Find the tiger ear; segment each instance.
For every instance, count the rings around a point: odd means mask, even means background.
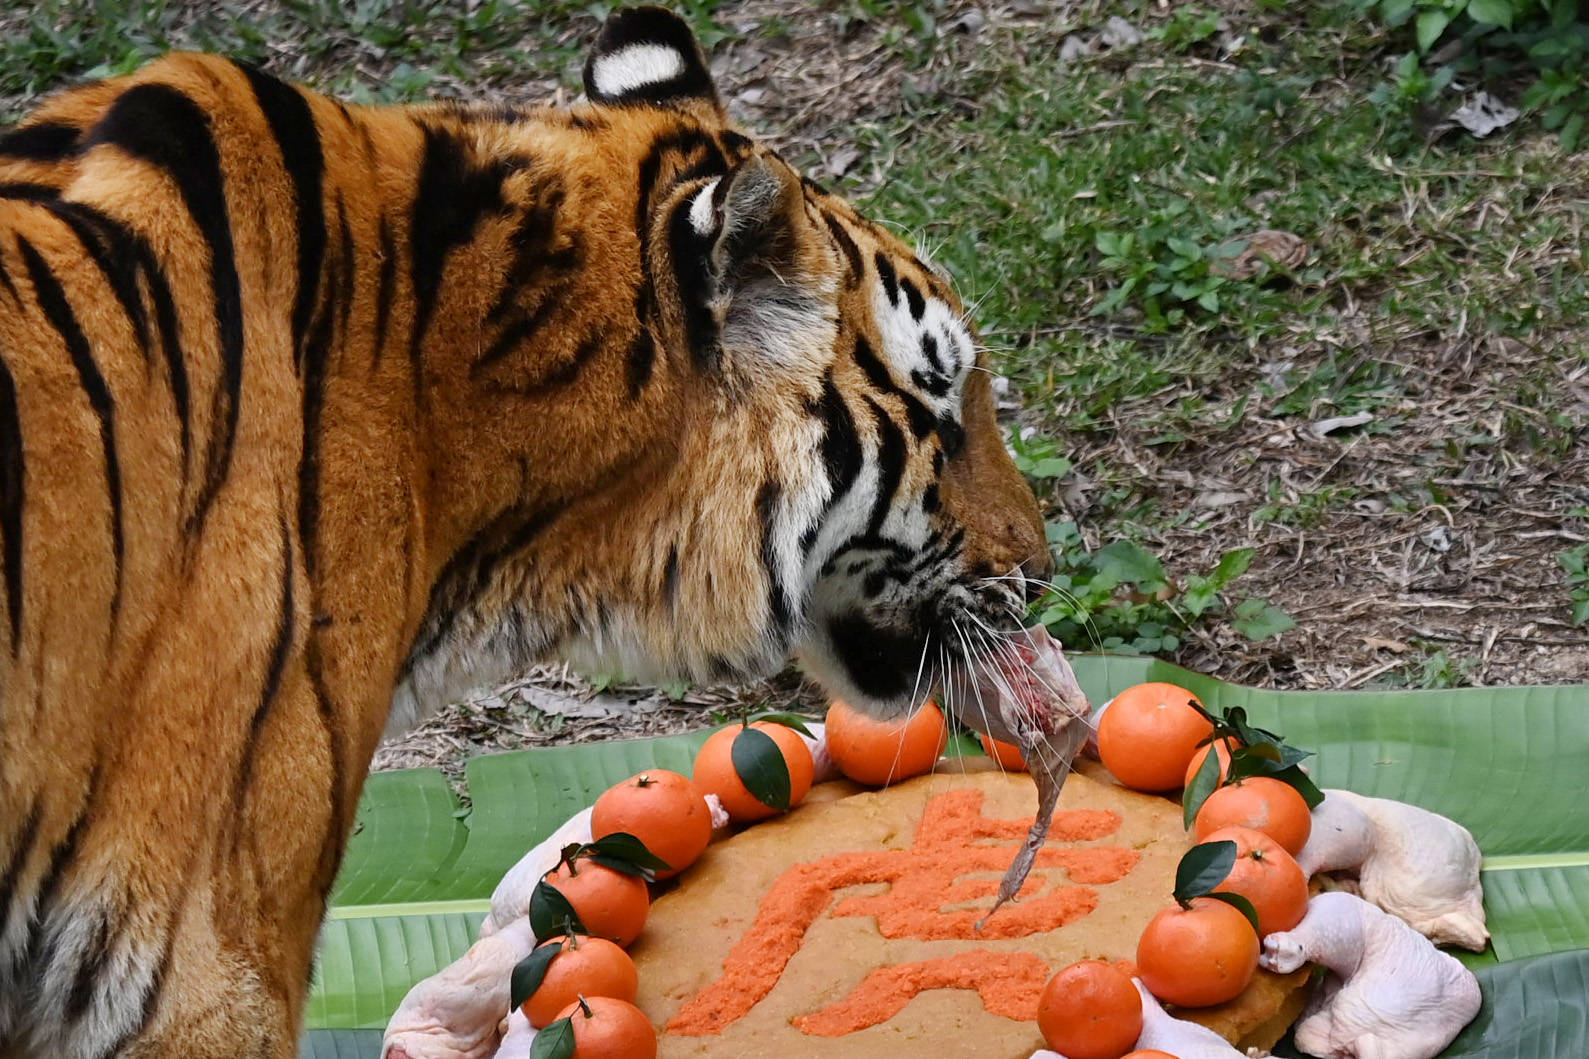
[[[706,186],[688,203],[688,219],[694,234],[707,243],[703,270],[710,277],[708,302],[725,360],[743,370],[748,364],[809,359],[831,344],[834,310],[828,297],[836,287],[833,262],[809,220],[799,175],[777,159],[760,156],[747,159],[724,177]]]
[[[595,103],[618,106],[649,105],[696,111],[720,120],[726,116],[700,46],[688,25],[679,16],[659,7],[645,6],[621,10],[609,16],[583,69],[586,94]]]

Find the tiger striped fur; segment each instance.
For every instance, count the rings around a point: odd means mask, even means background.
[[[292,1056],[320,923],[370,757],[382,734],[460,691],[548,657],[655,679],[747,680],[797,658],[832,690],[883,716],[975,655],[959,629],[1012,629],[1023,606],[1020,573],[1042,575],[1048,563],[1037,505],[1004,449],[962,306],[937,270],[728,122],[696,42],[678,18],[642,7],[610,19],[586,67],[587,101],[570,109],[459,106],[351,107],[222,58],[184,53],[53,97],[0,142],[0,1056]]]

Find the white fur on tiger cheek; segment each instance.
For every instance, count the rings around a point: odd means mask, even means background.
[[[675,48],[655,43],[637,43],[597,58],[592,69],[592,79],[598,93],[607,97],[620,97],[639,88],[668,81],[684,73],[686,68],[685,58]]]
[[[975,362],[975,350],[966,326],[947,304],[925,294],[923,313],[919,320],[912,315],[908,298],[901,292],[896,302],[890,301],[886,288],[879,282],[873,292],[872,307],[882,344],[882,355],[897,383],[915,393],[937,414],[955,414],[958,410],[960,380]],[[929,392],[912,376],[926,377],[939,374],[946,375],[953,384],[941,398]],[[938,364],[934,365],[925,348],[928,339],[932,341]]]
[[[714,178],[697,193],[691,203],[689,217],[692,228],[699,234],[704,235],[711,233],[715,226],[715,212],[713,204],[713,197],[719,182],[719,178]]]

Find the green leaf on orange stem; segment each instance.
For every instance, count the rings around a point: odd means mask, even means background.
[[[791,729],[809,738],[815,738],[807,726],[810,719],[791,712],[766,712],[755,714],[748,718],[749,722],[766,722],[775,723]]]
[[[551,962],[562,950],[562,943],[544,943],[539,945],[513,968],[510,978],[510,1010],[520,1008],[539,987]]]
[[[533,1040],[530,1053],[530,1059],[571,1059],[574,1053],[575,1043],[571,1016],[554,1021],[538,1031]]]
[[[1192,780],[1183,793],[1183,811],[1184,827],[1188,830],[1192,828],[1197,813],[1205,801],[1220,785],[1220,763],[1217,751],[1211,748],[1200,765]]]
[[[626,832],[615,832],[581,847],[580,855],[589,858],[592,862],[617,871],[649,880],[659,871],[667,871],[672,868],[668,863],[651,853],[640,839]]]
[[[1255,908],[1249,899],[1242,895],[1226,891],[1215,891],[1204,895],[1213,899],[1219,900],[1234,907],[1244,915],[1260,938],[1259,923]]]
[[[1324,800],[1325,795],[1305,772],[1299,766],[1293,765],[1272,774],[1275,778],[1292,786],[1302,795],[1310,810],[1316,808]]]
[[[533,932],[539,941],[562,934],[588,933],[568,899],[557,888],[543,880],[538,881],[532,893],[529,909],[529,917]]]
[[[766,806],[781,811],[789,810],[791,797],[791,779],[787,764],[777,743],[772,737],[757,729],[746,727],[737,734],[731,746],[731,761],[739,778],[753,797]]]
[[[1244,747],[1233,754],[1227,782],[1232,783],[1254,776],[1262,776],[1276,779],[1296,789],[1311,810],[1323,801],[1324,795],[1297,763],[1310,754],[1287,747],[1276,753],[1272,744],[1260,744],[1258,748]]]
[[[1237,858],[1237,845],[1234,841],[1223,840],[1195,845],[1184,855],[1178,865],[1173,897],[1184,906],[1194,898],[1209,895],[1230,873]]]

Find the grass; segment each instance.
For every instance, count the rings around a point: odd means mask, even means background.
[[[815,20],[837,45],[870,31],[882,64],[905,71],[899,82],[857,83],[855,118],[838,131],[866,160],[835,184],[868,211],[902,226],[959,278],[1000,369],[1015,380],[1033,436],[1016,445],[1035,486],[1086,557],[1121,539],[1156,553],[1199,533],[1211,543],[1195,556],[1180,545],[1163,578],[1179,592],[1235,548],[1257,543],[1261,572],[1279,533],[1340,532],[1341,519],[1362,502],[1404,517],[1455,504],[1449,481],[1486,461],[1550,471],[1581,447],[1589,413],[1560,377],[1589,359],[1581,322],[1589,318],[1588,166],[1570,161],[1532,115],[1492,143],[1457,137],[1425,142],[1404,97],[1384,87],[1407,43],[1340,2],[1164,5],[1094,1],[969,35],[952,28],[969,7],[958,0],[839,0],[756,11],[728,0],[677,3],[709,45],[736,46],[748,32],[776,42]],[[159,0],[47,1],[0,19],[0,119],[17,116],[36,92],[67,80],[123,71],[170,47],[202,47],[253,60],[358,101],[576,91],[583,49],[606,3],[422,0],[296,0],[228,6]],[[1333,437],[1347,447],[1393,442],[1402,465],[1382,483],[1348,461],[1277,469],[1272,441],[1325,419],[1363,414],[1373,418]],[[1310,247],[1305,261],[1240,281],[1220,275],[1236,239],[1261,228],[1296,232]],[[1248,507],[1229,516],[1170,500],[1151,480],[1163,466],[1200,477],[1214,460]],[[1107,640],[1173,654],[1188,627],[1118,595]],[[1145,33],[1136,46],[1059,61],[1061,41],[1092,36],[1116,14]],[[1469,671],[1453,661],[1407,668],[1413,684],[1466,679]],[[1247,593],[1192,614],[1192,626],[1234,621]],[[791,160],[817,171],[826,144],[794,138]],[[1521,350],[1496,367],[1473,350]],[[1560,586],[1562,616],[1582,599]],[[1094,571],[1082,557],[1074,573],[1092,585]],[[808,64],[829,62],[821,48],[800,56]],[[1102,607],[1098,578],[1084,609]]]

